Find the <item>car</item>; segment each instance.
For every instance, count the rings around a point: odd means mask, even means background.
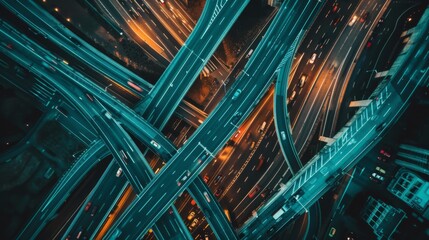
[[[252,141],[251,146],[250,144],[249,150],[253,150],[255,146],[256,142],[254,141]]]
[[[241,130],[240,129],[235,133],[234,138],[238,138],[239,134],[240,136]]]
[[[331,228],[329,232],[329,237],[333,237],[334,236],[336,232],[336,228],[332,227]]]
[[[179,178],[177,182],[177,185],[179,186],[183,185],[181,184],[186,181],[190,175],[190,171],[189,170],[185,170],[184,172]]]
[[[335,26],[340,22],[341,18],[342,17],[339,16],[335,17],[333,21],[333,25]]]
[[[84,210],[86,212],[89,210],[92,204],[92,202],[88,202],[85,207]]]
[[[94,206],[91,212],[91,217],[92,217],[97,213],[98,207],[99,206]]]
[[[257,184],[251,191],[248,195],[249,198],[253,198],[258,192],[260,189],[260,188]]]
[[[192,228],[196,227],[196,225],[197,225],[199,221],[198,218],[195,218],[192,222],[190,226]]]
[[[217,197],[218,197],[222,194],[224,189],[222,188],[224,187],[220,187],[215,191],[214,195]]]
[[[78,239],[82,236],[83,232],[83,226],[79,226],[78,230],[78,234],[76,235],[76,239]]]
[[[281,136],[282,140],[286,140],[286,135],[285,131],[281,131]]]
[[[375,131],[376,130],[378,132],[379,132],[384,129],[384,128],[386,125],[386,123],[384,122],[380,124],[376,127]]]
[[[151,142],[151,146],[152,144],[155,148],[160,149],[161,147],[156,141],[152,140],[151,140],[150,144]]]
[[[159,0],[159,1],[161,4],[165,4],[165,0]]]
[[[370,48],[372,46],[372,42],[370,41],[368,41],[366,45],[366,48]]]
[[[207,192],[203,192],[203,194],[205,197],[208,203],[209,201],[210,203],[210,197]]]
[[[384,179],[384,177],[374,172],[373,172],[369,178],[373,181],[377,183],[379,183],[383,181]]]
[[[313,64],[317,56],[317,54],[315,53],[313,53],[309,61],[310,64]]]
[[[241,118],[242,114],[241,112],[236,112],[233,116],[231,120],[231,123],[236,124],[239,120]]]
[[[266,188],[261,192],[260,196],[263,198],[268,198],[271,194],[271,190],[270,188]]]
[[[190,202],[192,206],[195,206],[196,205],[196,201],[193,199],[192,198],[191,202]]]
[[[237,89],[234,93],[232,97],[232,100],[236,100],[238,98],[242,91],[241,89]]]
[[[218,175],[215,177],[214,184],[216,185],[222,180],[223,176],[222,175]]]
[[[188,216],[187,218],[188,220],[192,220],[194,218],[195,214],[195,212],[193,211],[191,211]]]
[[[386,174],[386,171],[382,168],[379,166],[377,166],[376,169],[376,171],[380,172],[382,174]]]
[[[349,26],[353,26],[353,25],[356,21],[358,17],[355,15],[354,15],[348,24]]]
[[[333,5],[332,12],[335,13],[337,12],[339,8],[339,4],[338,3],[334,3]]]
[[[303,87],[307,78],[307,75],[306,74],[302,74],[302,75],[299,82],[298,86],[301,88]]]
[[[116,177],[120,177],[123,171],[122,168],[118,168],[118,169],[116,173]]]
[[[143,89],[140,87],[135,83],[131,81],[127,81],[127,84],[135,90],[139,92],[143,92]]]
[[[289,102],[293,102],[295,99],[296,95],[296,91],[294,90],[291,94],[289,98],[288,97]]]
[[[121,150],[119,151],[122,159],[126,164],[127,162],[128,157],[127,156],[123,150]]]
[[[208,175],[204,175],[203,180],[205,183],[208,183],[209,179]]]
[[[368,11],[364,13],[359,20],[361,23],[365,22],[367,19],[369,15],[369,12]]]
[[[391,156],[391,154],[385,150],[383,149],[381,149],[380,151],[380,155],[381,154],[386,157],[390,158]]]

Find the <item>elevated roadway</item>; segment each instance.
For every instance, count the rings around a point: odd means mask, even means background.
[[[89,95],[73,85],[80,79],[80,83],[86,82],[84,78],[78,78],[76,73],[70,74],[72,72],[67,65],[56,65],[51,61],[45,62],[46,54],[50,54],[36,46],[31,40],[27,39],[11,28],[4,23],[1,28],[1,33],[4,39],[15,44],[15,48],[11,51],[1,49],[8,55],[24,66],[29,66],[30,70],[40,77],[46,78],[60,92],[70,100],[99,133],[121,166],[133,186],[135,191],[139,192],[149,180],[146,176],[154,175],[144,158],[129,136],[107,112],[94,95]],[[19,236],[27,240],[27,236],[37,236],[47,218],[39,210],[35,216],[42,214],[41,220],[33,217],[22,233]],[[187,238],[189,237],[186,227],[181,221],[175,221],[179,227],[169,226],[175,229],[185,229],[179,232]],[[73,184],[77,181],[70,181],[85,175],[79,175],[75,172],[69,176],[73,179],[61,179],[68,184]],[[56,190],[67,191],[69,193],[62,196],[67,196],[70,192],[70,185],[59,185]],[[39,50],[37,54],[33,51],[33,56],[28,53],[28,47],[36,48]],[[50,206],[52,202],[50,198],[49,201],[43,204]],[[126,168],[127,164],[133,164],[133,168]],[[167,221],[168,224],[173,224],[173,221]],[[65,78],[72,81],[69,82],[63,79]],[[78,167],[73,166],[73,171]],[[178,217],[177,210],[174,214]],[[50,71],[49,75],[44,71]],[[99,92],[105,94],[104,90]],[[130,151],[124,149],[130,148]]]
[[[187,40],[154,87],[145,98],[138,104],[136,109],[139,113],[143,113],[144,118],[151,122],[153,125],[162,129],[194,82],[197,77],[230,28],[249,2],[248,0],[242,1],[229,1],[222,5],[219,11],[217,12],[218,5],[221,1],[207,1],[202,14],[197,25]],[[212,22],[213,15],[216,15]]]
[[[403,51],[402,55],[395,61],[394,66],[391,70],[391,79],[383,83],[375,92],[372,98],[373,100],[368,106],[360,108],[356,114],[346,125],[335,138],[337,140],[330,145],[326,146],[304,166],[302,170],[296,175],[263,207],[257,211],[257,217],[250,218],[244,227],[240,229],[240,236],[244,239],[258,239],[268,233],[273,233],[302,213],[306,207],[310,206],[320,197],[347,171],[377,143],[385,133],[387,128],[393,124],[405,110],[409,104],[412,96],[418,87],[427,84],[429,73],[429,20],[429,11],[426,10],[408,44]],[[279,213],[276,218],[272,217],[275,213]]]
[[[159,212],[164,212],[175,199],[198,175],[211,159],[202,159],[202,155],[217,153],[236,130],[236,126],[241,124],[268,88],[271,80],[280,62],[296,38],[310,23],[323,4],[317,1],[294,2],[284,2],[265,36],[234,85],[219,105],[171,160],[148,185],[108,233],[108,238],[140,238],[145,231],[159,218]],[[243,93],[231,99],[238,89]],[[241,112],[241,116],[236,114]]]
[[[10,1],[0,0],[1,4],[15,14],[32,28],[40,34],[80,61],[86,66],[90,67],[100,74],[98,80],[103,79],[108,79],[104,87],[109,86],[109,82],[123,91],[123,88],[127,89],[128,93],[139,96],[141,98],[147,95],[154,86],[148,82],[102,53],[93,47],[78,36],[69,30],[56,19],[33,1]],[[192,125],[196,126],[199,125],[199,119],[204,120],[206,114],[185,100],[182,100],[177,110],[177,114],[182,117]],[[141,88],[141,92],[130,86],[127,81],[131,81],[136,84]]]

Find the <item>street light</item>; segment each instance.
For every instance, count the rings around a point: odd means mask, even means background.
[[[113,85],[111,84],[110,84],[103,89],[107,92],[107,89]]]
[[[300,202],[297,196],[295,195],[294,197],[297,202],[303,207],[306,213],[308,213],[308,211],[306,207],[301,203]]]
[[[226,83],[222,80],[221,79],[222,83],[222,84],[224,88],[225,94],[227,92],[226,89]]]

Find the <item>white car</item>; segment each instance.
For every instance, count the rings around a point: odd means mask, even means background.
[[[384,177],[374,172],[375,173],[372,173],[371,177],[374,179],[381,181],[385,180],[384,179]]]
[[[158,143],[153,140],[152,139],[150,143],[155,147],[158,149],[162,148],[161,147]]]
[[[377,166],[376,169],[377,171],[383,174],[387,173],[386,172],[384,169],[379,166]]]
[[[349,26],[353,26],[353,25],[356,21],[358,17],[355,15],[354,15],[351,20],[348,24]]]
[[[210,203],[210,198],[207,192],[203,192],[204,195],[208,203],[209,201]]]
[[[120,177],[123,171],[122,168],[118,168],[118,169],[116,173],[116,177]]]
[[[317,56],[317,54],[315,53],[313,53],[309,61],[310,64],[313,64]]]
[[[282,140],[286,140],[286,135],[285,131],[281,131],[281,136]]]

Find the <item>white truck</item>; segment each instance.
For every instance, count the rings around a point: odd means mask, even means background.
[[[289,209],[286,205],[283,205],[282,208],[281,208],[272,215],[274,219],[274,220],[278,221],[280,220],[282,215]]]

